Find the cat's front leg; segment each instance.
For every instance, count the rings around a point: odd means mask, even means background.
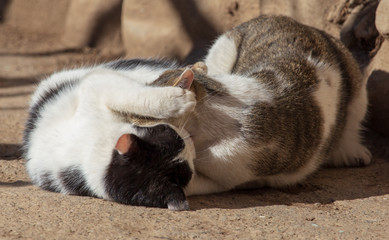
[[[145,107],[148,108],[149,113],[153,115],[153,117],[158,118],[164,119],[169,118],[176,118],[181,116],[194,110],[196,103],[195,95],[193,92],[177,87],[157,87],[153,88],[144,89],[144,91],[139,92],[140,98],[142,94],[143,95],[149,95]]]
[[[194,110],[196,103],[195,94],[187,90],[177,87],[158,87],[146,86],[121,74],[111,70],[99,69],[86,76],[82,84],[81,90],[81,94],[85,101],[89,102],[88,106],[99,105],[105,106],[114,111],[161,119],[172,118],[176,118],[184,114]]]

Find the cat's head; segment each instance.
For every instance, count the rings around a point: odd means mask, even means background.
[[[189,134],[183,130],[179,131],[172,126],[167,124],[158,124],[154,126],[144,127],[135,127],[137,134],[124,134],[118,140],[112,156],[112,160],[108,168],[106,178],[106,188],[108,193],[114,201],[126,204],[144,206],[168,208],[172,210],[187,210],[189,207],[183,190],[189,182],[193,174],[193,161],[195,154],[193,143]]]

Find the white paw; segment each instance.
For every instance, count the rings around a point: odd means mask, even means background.
[[[336,151],[326,164],[327,166],[340,167],[356,167],[369,165],[371,163],[372,155],[368,149],[364,146],[360,144],[357,144],[359,145],[355,147],[353,151],[350,150],[347,152],[342,149]]]
[[[353,164],[350,164],[350,166],[365,166],[370,164],[371,163],[372,155],[370,151],[364,146],[362,146],[358,149],[357,154],[357,156],[352,160],[354,160]]]
[[[162,104],[164,106],[161,113],[166,118],[176,118],[180,117],[185,114],[190,112],[193,111],[196,105],[196,100],[195,95],[193,92],[179,88],[175,87],[167,87],[166,90],[165,94],[166,94]]]

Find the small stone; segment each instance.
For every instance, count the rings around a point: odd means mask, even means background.
[[[314,223],[312,223],[313,228],[314,227],[318,227],[318,225]]]

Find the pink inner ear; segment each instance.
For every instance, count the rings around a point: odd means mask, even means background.
[[[132,144],[133,144],[133,140],[131,135],[129,134],[123,134],[118,140],[116,144],[115,148],[120,154],[124,154],[128,152],[129,151]]]
[[[189,89],[193,83],[194,75],[193,71],[190,69],[186,69],[181,75],[179,78],[179,79],[176,84],[173,85],[176,86],[180,87],[184,89]]]

